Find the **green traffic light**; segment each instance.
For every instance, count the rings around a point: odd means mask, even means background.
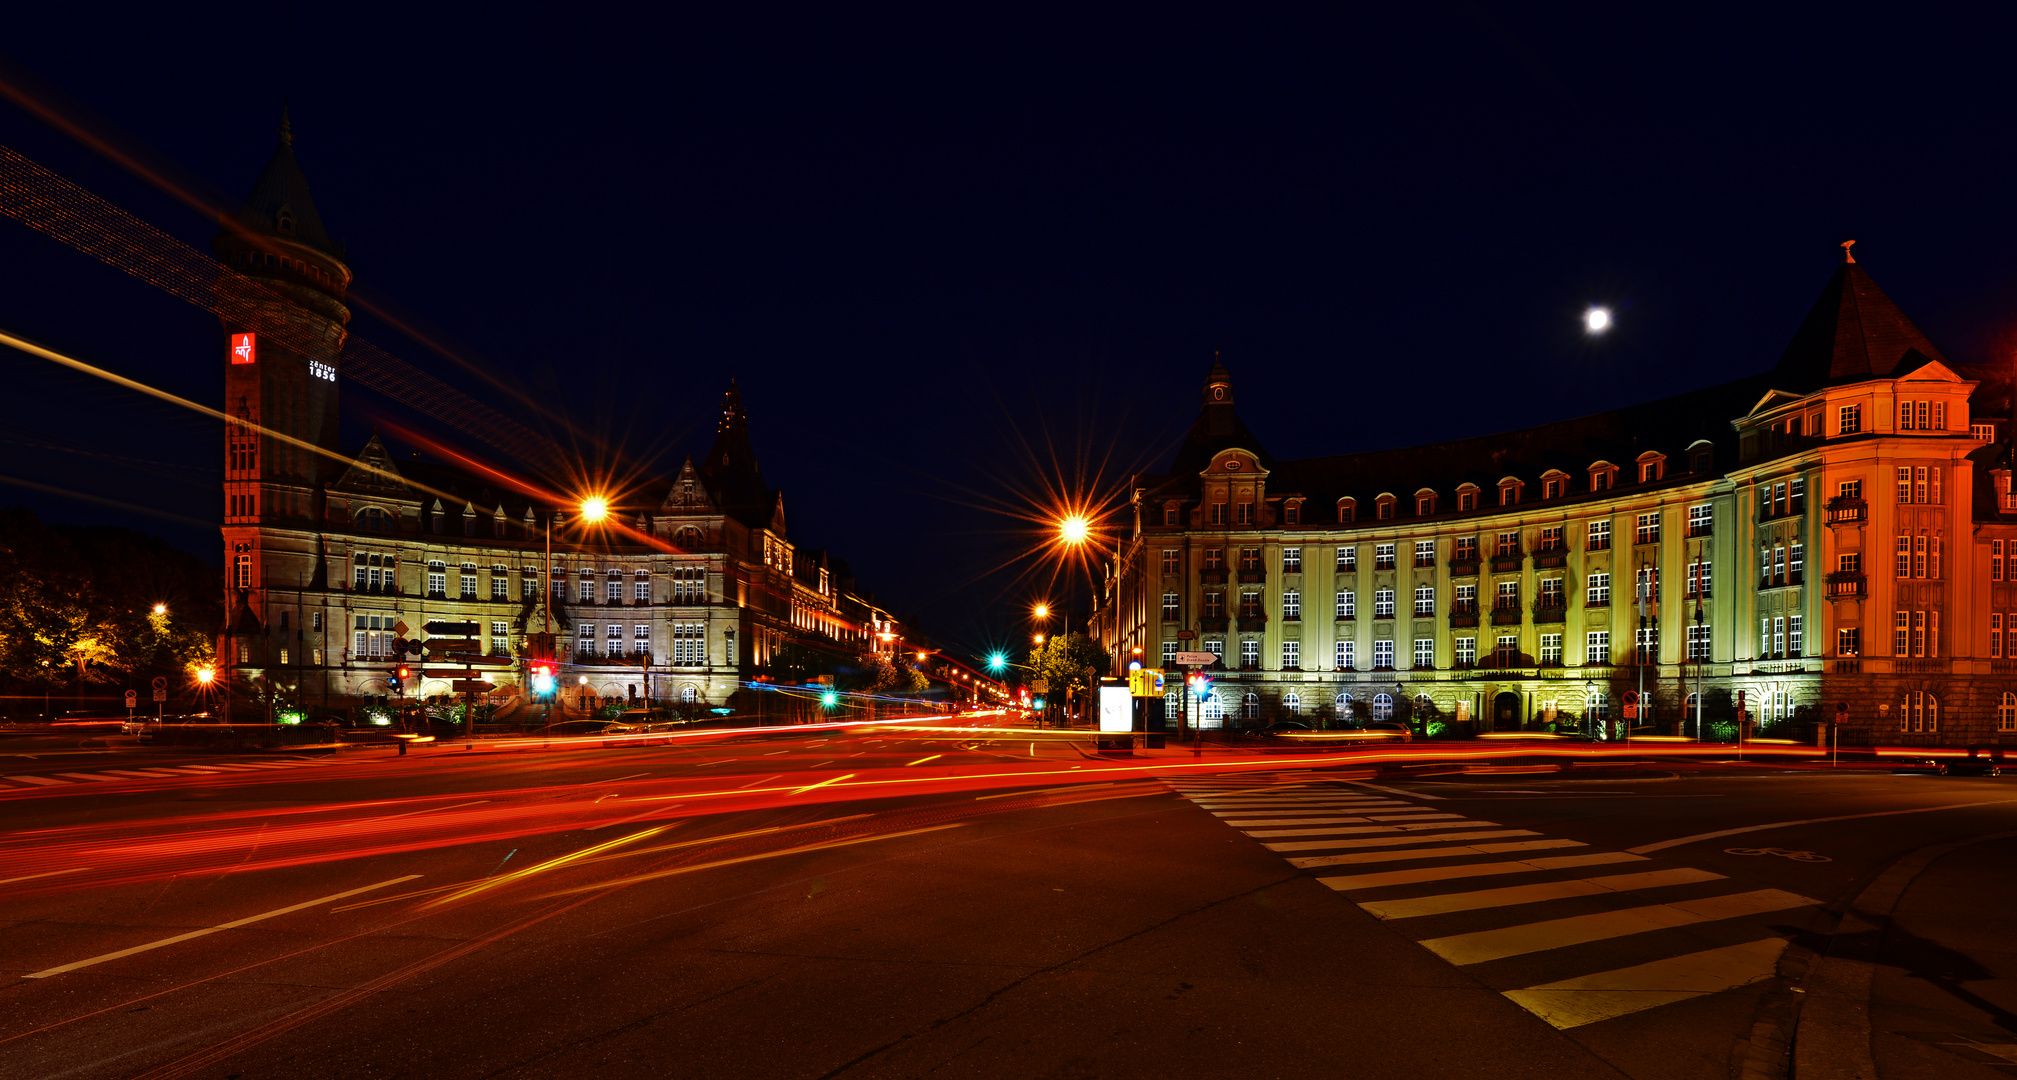
[[[832,692],[828,692],[822,695],[822,704],[826,707],[830,708],[836,706],[838,702],[838,698],[837,693]]]
[[[1002,652],[998,652],[991,653],[988,659],[989,670],[998,672],[1003,670],[1006,666],[1006,657]]]

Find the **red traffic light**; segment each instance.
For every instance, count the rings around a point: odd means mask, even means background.
[[[410,669],[406,667],[400,667],[397,672],[398,677],[402,679],[409,677],[410,673]]]

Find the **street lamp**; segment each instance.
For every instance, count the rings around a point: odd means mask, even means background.
[[[151,610],[153,614],[159,616],[167,613],[167,606],[162,603],[156,603]]]

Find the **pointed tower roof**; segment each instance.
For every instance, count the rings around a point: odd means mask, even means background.
[[[299,241],[339,259],[344,257],[343,246],[330,238],[316,209],[307,181],[293,152],[291,126],[287,110],[283,106],[278,145],[236,216],[240,226],[254,233]]]
[[[1830,279],[1781,358],[1774,373],[1775,382],[1803,392],[1829,384],[1883,377],[1922,366],[1926,361],[1946,362],[1943,356],[1864,271],[1845,247],[1845,260]]]
[[[1220,450],[1237,447],[1253,452],[1265,467],[1272,467],[1272,458],[1258,439],[1236,414],[1232,380],[1223,364],[1215,360],[1203,388],[1203,408],[1179,449],[1171,470],[1172,474],[1187,475],[1201,472]]]
[[[724,403],[716,437],[699,469],[717,505],[754,528],[773,528],[777,503],[776,493],[768,487],[757,461],[749,435],[748,421],[738,386],[732,381],[724,396]]]

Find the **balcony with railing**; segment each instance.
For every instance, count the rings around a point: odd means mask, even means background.
[[[1213,616],[1207,615],[1199,619],[1200,630],[1207,632],[1223,632],[1227,629],[1229,620],[1223,616]]]
[[[1542,597],[1533,607],[1533,621],[1537,623],[1560,623],[1565,621],[1567,607],[1566,600],[1561,597]]]
[[[1237,620],[1237,629],[1244,631],[1258,631],[1264,629],[1267,618],[1266,614],[1256,611],[1242,611]]]
[[[1480,563],[1479,558],[1453,558],[1447,563],[1451,577],[1474,577],[1479,573]]]
[[[1535,550],[1533,554],[1533,564],[1536,569],[1549,568],[1558,568],[1566,566],[1568,561],[1568,551],[1565,547],[1558,546]]]
[[[1864,522],[1867,517],[1867,502],[1860,498],[1847,498],[1840,497],[1829,500],[1825,505],[1825,522],[1830,525]]]
[[[1843,599],[1860,598],[1868,596],[1866,575],[1859,571],[1838,571],[1829,573],[1826,577],[1827,595],[1832,599]]]
[[[1510,625],[1520,625],[1523,621],[1523,611],[1517,603],[1497,605],[1493,608],[1491,614],[1491,624],[1495,626]]]
[[[1222,568],[1202,568],[1198,571],[1200,583],[1210,585],[1216,584],[1220,585],[1225,584],[1227,577],[1226,569]]]
[[[1244,567],[1238,571],[1237,580],[1241,583],[1263,583],[1266,579],[1266,570],[1257,566],[1250,568]]]
[[[1496,573],[1507,573],[1518,572],[1523,568],[1525,560],[1525,554],[1518,551],[1494,553],[1490,558],[1491,572]]]
[[[1453,603],[1449,613],[1449,625],[1454,628],[1476,627],[1479,623],[1479,612],[1475,602],[1458,601]]]

